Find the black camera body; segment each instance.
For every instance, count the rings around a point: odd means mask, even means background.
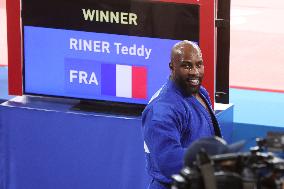
[[[196,160],[194,163],[186,165],[180,172],[179,174],[172,176],[173,180],[172,189],[277,189],[282,187],[282,180],[284,173],[284,160],[278,157],[274,154],[270,152],[267,152],[267,144],[271,144],[265,139],[257,139],[257,146],[251,148],[250,152],[236,153],[221,154],[210,156],[207,153],[205,149],[201,149],[196,156]],[[272,140],[271,136],[269,140]]]
[[[205,187],[203,178],[200,172],[191,170],[187,167],[182,170],[182,171],[179,175],[175,175],[173,176],[174,182],[172,188],[179,189],[206,189]],[[218,171],[213,173],[216,180],[216,185],[217,189],[242,189],[243,187],[243,181],[240,175],[232,172],[222,171]],[[181,173],[184,172],[191,172],[191,174],[187,174]],[[182,177],[180,178],[177,177]]]

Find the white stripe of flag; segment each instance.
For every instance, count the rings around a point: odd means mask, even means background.
[[[122,65],[118,65],[117,63],[116,68],[116,96],[121,97],[131,98],[132,96],[132,66]]]

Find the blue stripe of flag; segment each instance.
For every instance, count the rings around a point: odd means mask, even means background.
[[[101,67],[101,94],[104,95],[116,96],[116,65],[114,64],[102,64]]]

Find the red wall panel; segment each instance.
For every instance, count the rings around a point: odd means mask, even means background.
[[[21,29],[20,24],[20,0],[7,0],[6,2],[7,20],[7,31],[8,53],[8,90],[10,95],[22,95],[22,64],[21,43]]]

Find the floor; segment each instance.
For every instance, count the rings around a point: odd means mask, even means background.
[[[8,93],[8,85],[7,81],[8,73],[7,74],[8,70],[7,67],[1,66],[0,67],[0,102],[4,100],[6,100],[11,98],[14,96],[9,96]]]
[[[282,61],[284,60],[284,27],[282,19],[284,18],[284,0],[278,0],[268,1],[264,0],[232,0],[231,19],[231,39],[230,74],[230,87],[235,88],[250,89],[277,92],[284,92],[284,65]]]
[[[284,94],[282,93],[251,90],[247,90],[230,88],[230,102],[234,104],[234,122],[241,123],[270,126],[284,127],[284,121],[283,117],[284,113],[283,106],[284,108]]]
[[[234,122],[278,126],[284,126],[284,120],[282,117],[284,113],[283,107],[284,105],[284,63],[282,62],[284,59],[284,26],[281,21],[284,17],[284,0],[278,0],[268,1],[262,0],[232,0],[231,19],[231,38],[230,61],[230,102],[235,104]]]

